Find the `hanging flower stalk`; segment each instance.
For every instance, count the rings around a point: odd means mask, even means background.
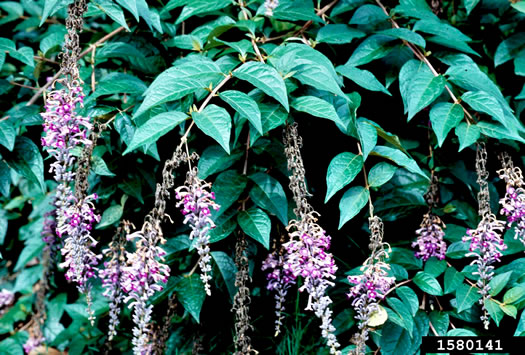
[[[131,224],[127,221],[123,221],[117,230],[108,248],[102,251],[104,256],[109,257],[109,261],[104,261],[104,268],[99,269],[99,276],[105,290],[103,295],[108,298],[110,302],[108,338],[109,343],[117,333],[116,328],[119,323],[120,306],[124,297],[122,290],[121,282],[123,269],[125,266],[125,253],[126,235],[129,234]]]
[[[191,231],[189,236],[190,240],[195,240],[195,247],[200,257],[198,262],[201,272],[200,277],[203,283],[207,295],[211,295],[211,290],[209,282],[212,279],[211,274],[212,268],[209,244],[210,240],[209,231],[216,226],[211,218],[211,209],[219,210],[220,206],[214,201],[215,197],[214,193],[209,191],[212,185],[198,178],[198,168],[195,167],[187,173],[186,184],[176,188],[176,197],[178,201],[176,207],[182,207],[181,212],[185,216],[183,224],[189,224]]]
[[[303,277],[304,283],[298,291],[307,291],[309,298],[306,310],[312,310],[317,317],[321,319],[321,333],[326,342],[332,354],[340,354],[339,348],[340,346],[334,334],[335,328],[332,324],[332,312],[330,308],[332,301],[326,294],[327,288],[334,285],[335,273],[337,269],[332,254],[328,252],[330,245],[331,237],[316,223],[318,214],[307,201],[309,194],[306,189],[305,176],[305,170],[300,152],[301,140],[297,130],[297,124],[286,126],[284,135],[285,151],[288,162],[288,169],[292,172],[289,186],[293,194],[296,205],[295,213],[298,218],[297,220],[291,220],[287,228],[290,239],[287,243],[284,243],[285,253],[281,272],[290,277],[290,282],[300,276]],[[277,298],[277,312],[282,312],[282,298]]]
[[[150,353],[153,345],[150,341],[152,336],[151,331],[151,317],[153,306],[147,302],[155,293],[161,291],[169,276],[170,270],[168,266],[163,263],[166,252],[159,246],[166,242],[162,233],[161,223],[165,218],[166,199],[170,196],[169,190],[174,186],[173,170],[182,162],[195,157],[189,157],[183,153],[180,146],[178,146],[171,159],[167,160],[164,166],[162,174],[162,184],[157,184],[154,207],[146,217],[141,230],[127,235],[126,240],[135,242],[135,253],[126,252],[126,265],[122,270],[121,283],[123,291],[128,295],[123,299],[126,303],[131,300],[129,307],[134,309],[132,318],[135,325],[133,332],[133,350],[135,355]]]
[[[500,159],[502,163],[502,169],[498,170],[499,177],[505,180],[506,184],[506,195],[499,201],[502,208],[499,212],[507,217],[507,227],[510,228],[516,222],[514,239],[518,239],[521,243],[525,245],[525,191],[522,170],[518,167],[514,167],[511,157],[506,153],[500,154]]]
[[[173,319],[176,314],[177,298],[176,292],[173,292],[168,300],[167,310],[162,320],[162,326],[157,325],[157,330],[154,335],[155,335],[153,340],[154,346],[153,354],[165,354],[167,343],[170,333],[169,333],[171,325]]]
[[[438,180],[433,171],[429,191],[425,194],[425,198],[429,207],[428,212],[423,217],[420,227],[416,232],[418,238],[412,243],[412,247],[417,249],[414,256],[426,262],[431,257],[436,257],[440,260],[444,259],[446,254],[447,246],[443,238],[445,234],[442,230],[447,227],[445,225],[438,216],[432,213],[432,208],[437,206],[439,199],[438,192]]]
[[[483,322],[487,330],[490,322],[486,304],[490,299],[490,288],[489,283],[493,277],[494,263],[499,262],[503,251],[507,248],[501,236],[505,228],[505,222],[496,219],[496,216],[490,211],[490,199],[487,180],[488,178],[488,171],[486,170],[487,152],[484,144],[480,142],[477,146],[476,157],[476,163],[477,181],[480,187],[478,195],[479,213],[481,220],[476,229],[467,229],[467,235],[463,237],[463,242],[470,242],[469,253],[466,254],[467,257],[473,256],[477,258],[470,265],[477,265],[477,271],[472,274],[480,276],[477,283],[481,297],[479,301],[481,305],[483,314],[480,318]]]
[[[352,341],[356,346],[354,354],[365,354],[366,346],[366,342],[368,339],[370,318],[375,313],[379,311],[379,306],[378,302],[384,298],[395,282],[395,278],[387,276],[390,266],[385,261],[389,256],[385,248],[389,249],[389,246],[383,242],[383,222],[378,216],[369,217],[369,227],[371,232],[369,247],[371,251],[371,256],[366,260],[361,268],[362,274],[355,276],[348,276],[348,280],[352,285],[348,297],[352,300],[352,304],[357,314],[355,318],[358,320],[358,327],[360,331],[353,336]]]
[[[267,258],[263,261],[261,269],[264,271],[268,270],[266,278],[268,279],[267,289],[275,293],[274,298],[276,302],[275,309],[275,313],[276,317],[275,322],[275,337],[280,333],[280,327],[282,326],[283,314],[285,307],[286,296],[291,285],[295,284],[296,280],[290,270],[283,268],[285,259],[285,250],[282,245],[279,251],[275,250],[267,256]]]
[[[249,310],[250,298],[250,290],[246,285],[250,281],[248,259],[246,255],[246,249],[247,245],[246,236],[241,232],[237,239],[236,247],[235,262],[238,269],[236,274],[235,285],[238,290],[234,297],[232,311],[235,311],[235,334],[234,342],[235,350],[234,355],[252,354],[251,353],[257,354],[258,352],[251,347],[251,341],[250,337],[246,335],[246,331],[253,329],[253,327],[250,322]]]

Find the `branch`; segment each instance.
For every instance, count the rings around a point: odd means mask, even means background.
[[[87,49],[80,53],[78,59],[82,58],[93,50],[97,46],[99,46],[125,29],[124,27],[120,27],[115,30],[100,39],[91,45]],[[46,84],[39,89],[27,103],[26,106],[29,106],[35,103],[37,99],[41,96],[46,89],[50,86],[59,78],[62,73],[62,69],[60,69]]]
[[[413,53],[417,58],[426,64],[431,71],[434,76],[438,76],[440,75],[432,65],[423,52],[416,46],[404,40],[403,42]],[[455,104],[457,104],[461,106],[467,118],[467,124],[474,123],[477,122],[470,113],[466,109],[457,98],[449,87],[445,84],[445,88]],[[393,28],[401,28],[393,18],[389,14],[385,6],[381,2],[380,0],[376,0],[376,3],[380,6],[384,13],[388,16]]]
[[[367,173],[365,168],[364,161],[362,169],[364,177],[365,187],[368,191],[368,200],[370,217],[373,218],[374,216],[374,212],[373,214],[374,209],[370,193],[370,187],[368,181]],[[361,146],[359,142],[357,143],[359,154],[360,155],[364,157],[364,156],[362,152]]]

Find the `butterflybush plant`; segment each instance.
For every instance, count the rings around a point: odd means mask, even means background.
[[[149,354],[172,353],[417,354],[424,336],[476,336],[523,335],[525,299],[525,205],[522,166],[525,54],[523,1],[327,0],[185,0],[143,1],[77,0],[73,1],[27,0],[0,3],[0,90],[2,97],[0,124],[0,353],[13,354],[40,352]]]

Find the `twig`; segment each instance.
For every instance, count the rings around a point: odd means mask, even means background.
[[[97,46],[102,44],[119,33],[125,29],[124,27],[120,27],[115,30],[111,32],[97,41],[92,45],[88,48],[79,54],[78,60],[83,57],[89,53]],[[58,79],[62,73],[61,68],[46,84],[39,89],[27,103],[26,106],[32,105],[42,94],[42,93]]]
[[[417,58],[426,64],[431,71],[434,76],[438,76],[440,75],[432,65],[425,55],[418,47],[404,40],[403,42],[414,54]],[[467,118],[467,123],[469,124],[477,122],[470,113],[466,109],[457,98],[449,87],[445,84],[445,88],[455,104],[457,104],[461,106]],[[388,16],[391,23],[394,28],[401,28],[393,18],[391,18],[385,6],[381,2],[380,0],[376,0],[376,3],[380,6],[384,13]]]
[[[394,287],[389,290],[384,294],[383,299],[386,299],[386,296],[396,289],[412,281],[412,279],[408,279],[395,285]]]
[[[365,184],[365,188],[369,191],[368,196],[368,200],[370,217],[373,218],[374,216],[374,212],[373,214],[374,209],[370,193],[370,187],[368,182],[367,173],[365,168],[364,161],[363,163],[362,170],[363,172]],[[359,154],[360,155],[364,158],[360,143],[359,142],[357,143]]]
[[[429,321],[429,325],[431,329],[435,336],[439,336],[439,335],[433,325],[431,321]]]
[[[96,46],[93,46],[93,49],[91,53],[91,65],[92,69],[91,78],[91,86],[92,92],[94,92],[96,88],[95,75],[95,60]]]
[[[22,84],[17,83],[13,81],[8,82],[12,85],[33,90],[38,90],[38,88]]]

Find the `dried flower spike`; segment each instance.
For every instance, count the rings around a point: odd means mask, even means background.
[[[212,185],[198,178],[198,169],[194,168],[188,172],[185,185],[176,188],[176,197],[178,201],[176,207],[182,207],[181,211],[184,216],[184,224],[188,224],[191,227],[190,240],[195,240],[195,246],[200,257],[198,262],[201,272],[200,276],[205,288],[207,295],[211,295],[211,290],[209,282],[212,278],[210,274],[212,269],[209,242],[210,237],[209,235],[210,229],[215,228],[215,224],[211,218],[211,209],[219,210],[220,206],[214,202],[215,198],[214,193],[209,191]]]
[[[506,195],[499,201],[502,208],[499,212],[507,217],[507,227],[511,228],[515,221],[516,223],[514,239],[519,239],[525,246],[525,191],[522,170],[518,167],[514,167],[513,163],[510,157],[507,153],[503,153],[500,157],[503,167],[498,172],[500,178],[505,180],[506,184]]]
[[[366,342],[368,339],[370,317],[379,310],[379,301],[384,298],[395,282],[395,278],[387,276],[390,266],[384,260],[389,257],[388,253],[385,249],[386,243],[383,242],[383,223],[379,217],[375,216],[369,218],[369,226],[371,233],[370,238],[371,242],[369,246],[372,252],[361,268],[364,274],[353,276],[348,276],[349,282],[353,285],[350,289],[348,296],[352,301],[352,305],[358,314],[354,317],[359,321],[358,327],[361,331],[353,336],[352,341],[356,346],[354,354],[365,354]]]

